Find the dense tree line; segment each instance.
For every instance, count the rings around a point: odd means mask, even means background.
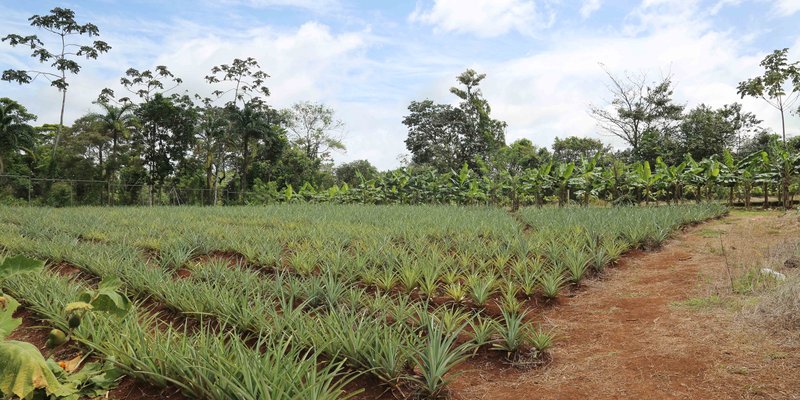
[[[703,104],[690,109],[674,100],[672,76],[650,81],[645,74],[616,76],[608,71],[610,99],[604,104],[589,107],[601,130],[627,144],[625,149],[616,151],[598,139],[572,136],[555,139],[551,150],[524,138],[506,145],[506,123],[492,117],[492,109],[480,86],[486,75],[470,69],[456,77],[457,85],[450,89],[455,104],[440,104],[428,99],[412,101],[402,121],[409,131],[405,144],[411,158],[402,169],[380,172],[365,159],[333,167],[332,152],[345,150],[343,125],[332,108],[320,103],[300,102],[287,109],[277,109],[269,103],[268,75],[253,57],[213,67],[205,78],[212,96],[189,94],[182,87],[183,81],[164,66],[143,70],[130,67],[118,81],[125,92],[102,89],[95,103],[96,111],[77,118],[70,127],[62,123],[70,77],[80,72],[80,58],[91,60],[112,48],[97,38],[101,30],[91,23],[78,23],[72,10],[56,8],[46,15],[31,17],[31,25],[56,39],[10,34],[2,40],[13,46],[28,46],[42,66],[4,71],[1,79],[26,85],[41,77],[47,78],[62,99],[59,124],[35,125],[37,117],[13,99],[0,98],[0,199],[54,204],[235,204],[298,200],[388,203],[434,202],[468,204],[489,203],[511,205],[577,202],[583,204],[599,199],[614,203],[696,200],[726,196],[731,202],[737,195],[749,204],[749,194],[777,194],[786,206],[797,189],[799,139],[774,134],[737,102],[717,108]],[[783,48],[767,56],[761,64],[765,74],[739,83],[739,95],[760,97],[776,108],[784,121],[800,91],[800,71]]]

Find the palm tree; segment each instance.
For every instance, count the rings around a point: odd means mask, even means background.
[[[111,192],[111,183],[119,163],[118,155],[119,153],[119,144],[122,140],[130,137],[131,132],[138,128],[139,124],[134,112],[134,104],[129,102],[123,103],[118,106],[102,101],[96,103],[102,108],[102,112],[98,113],[91,113],[86,117],[96,121],[101,134],[111,139],[111,153],[102,172],[107,182],[107,194],[110,205],[112,199]]]
[[[35,119],[35,116],[28,113],[24,106],[8,98],[0,98],[0,174],[5,173],[4,153],[9,153],[23,149],[31,149],[33,142],[33,136],[34,130],[27,122]]]
[[[276,150],[281,149],[286,138],[281,134],[275,131],[276,127],[275,120],[277,113],[260,102],[252,101],[245,104],[243,108],[232,106],[227,107],[230,113],[233,142],[239,147],[241,159],[239,174],[239,201],[243,201],[243,196],[249,185],[247,174],[250,167],[250,162],[253,157],[253,149],[260,141],[259,152],[273,155],[277,154]]]
[[[111,150],[111,154],[108,161],[106,175],[113,172],[117,162],[118,151],[118,147],[121,140],[129,138],[131,133],[138,127],[138,121],[133,113],[134,107],[134,103],[124,103],[118,106],[105,102],[97,102],[102,109],[102,113],[93,113],[89,115],[99,122],[101,131],[111,139],[112,143]]]

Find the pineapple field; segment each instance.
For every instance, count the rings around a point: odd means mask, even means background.
[[[537,368],[552,362],[551,349],[558,344],[558,329],[540,317],[542,310],[559,307],[560,299],[581,290],[583,281],[600,276],[630,249],[656,249],[679,228],[726,214],[726,208],[713,204],[649,207],[580,208],[523,208],[514,213],[490,207],[285,204],[262,207],[96,208],[0,208],[0,247],[3,259],[0,286],[6,311],[17,302],[49,327],[62,332],[71,345],[113,364],[122,374],[157,387],[171,387],[190,399],[322,399],[394,397],[435,398],[450,395],[449,386],[464,365],[478,359],[477,368]],[[13,271],[16,260],[44,260],[45,268],[29,272]],[[55,385],[30,388],[55,394]]]

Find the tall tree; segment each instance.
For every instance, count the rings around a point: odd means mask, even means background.
[[[674,103],[672,98],[673,92],[671,77],[667,76],[656,82],[649,83],[646,74],[616,76],[605,70],[610,80],[608,88],[612,95],[609,104],[602,106],[590,106],[590,112],[602,130],[623,140],[632,148],[632,153],[635,159],[641,159],[640,150],[643,140],[648,133],[651,137],[663,137],[670,136],[675,130],[681,118],[684,106]]]
[[[322,162],[330,161],[331,151],[346,150],[342,140],[342,131],[345,123],[336,119],[332,108],[319,103],[305,102],[300,102],[295,104],[289,109],[283,111],[289,136],[289,140],[294,144],[304,150],[306,154],[310,159]]]
[[[278,128],[281,120],[279,113],[267,105],[264,98],[271,94],[265,82],[269,75],[263,71],[255,59],[249,57],[245,59],[235,59],[229,64],[222,64],[211,69],[211,74],[205,77],[207,82],[213,84],[224,85],[223,89],[217,89],[212,93],[219,99],[228,98],[225,104],[225,108],[229,117],[229,129],[231,141],[237,145],[239,164],[238,172],[239,184],[239,201],[243,201],[245,191],[249,189],[248,169],[250,168],[253,154],[252,149],[254,142],[261,141],[268,142],[272,144],[282,143],[284,139],[283,132]]]
[[[233,138],[233,142],[240,151],[239,155],[240,159],[239,182],[239,195],[240,201],[250,186],[249,173],[252,163],[256,159],[260,161],[275,161],[281,153],[286,142],[283,130],[280,126],[280,115],[276,110],[258,102],[248,101],[241,109],[229,107],[231,126],[236,134]]]
[[[408,129],[408,136],[405,142],[407,148],[411,153],[411,161],[416,164],[426,164],[432,166],[441,172],[458,169],[466,162],[472,161],[462,145],[462,130],[463,116],[459,109],[447,104],[437,104],[430,100],[425,100],[420,102],[412,101],[408,108],[410,114],[403,118],[403,123]]]
[[[226,177],[226,168],[228,164],[228,149],[231,143],[227,134],[228,122],[226,116],[226,112],[224,108],[213,105],[211,99],[205,97],[199,110],[199,124],[197,128],[198,142],[197,140],[198,149],[195,153],[203,157],[202,163],[205,174],[206,205],[218,205],[219,186]]]
[[[172,95],[168,97],[158,93],[149,100],[138,106],[136,115],[141,123],[136,139],[142,150],[141,155],[148,172],[148,183],[160,192],[168,176],[173,173],[177,164],[181,162],[187,154],[194,139],[194,129],[196,121],[195,109],[189,98]],[[153,192],[151,191],[150,202],[153,203]]]
[[[764,68],[763,75],[740,82],[736,91],[742,98],[746,96],[753,97],[760,97],[780,112],[782,128],[783,143],[786,145],[785,111],[790,108],[800,95],[800,61],[788,62],[788,47],[780,50],[775,50],[761,61],[760,66]]]
[[[8,69],[3,72],[2,80],[28,84],[40,76],[50,81],[52,87],[56,87],[61,93],[61,103],[58,129],[53,145],[53,153],[51,161],[51,174],[54,173],[55,159],[63,127],[67,90],[69,85],[67,81],[67,74],[77,74],[81,68],[75,58],[84,57],[88,59],[96,59],[100,53],[105,53],[111,48],[106,42],[98,40],[86,41],[72,40],[77,36],[86,35],[90,38],[99,35],[99,30],[97,26],[91,23],[80,24],[75,19],[74,11],[64,8],[56,7],[51,10],[49,14],[43,15],[35,15],[29,18],[30,25],[48,32],[56,38],[56,43],[48,46],[36,35],[22,36],[18,34],[9,34],[2,39],[3,42],[8,41],[11,46],[23,45],[32,49],[32,57],[38,59],[40,63],[50,63],[51,70],[39,70],[35,69],[23,70]]]
[[[485,76],[472,70],[467,70],[456,78],[463,87],[452,87],[450,91],[462,100],[457,107],[445,104],[437,104],[430,100],[414,101],[409,105],[410,114],[403,118],[403,123],[409,130],[405,145],[412,155],[412,162],[419,164],[428,164],[443,172],[460,169],[464,162],[474,167],[477,160],[488,161],[492,155],[505,145],[505,133],[506,123],[491,118],[491,109],[478,86]]]
[[[515,141],[499,151],[498,159],[506,164],[508,168],[521,172],[528,169],[536,168],[550,161],[552,157],[549,151],[544,147],[538,147],[532,143],[529,139],[523,138]]]
[[[463,87],[451,87],[450,91],[462,100],[459,107],[465,115],[464,136],[464,145],[467,152],[485,161],[489,159],[491,155],[505,145],[505,129],[508,125],[504,122],[490,118],[491,108],[488,102],[483,96],[479,84],[487,76],[468,69],[458,76],[457,80]]]
[[[109,88],[102,89],[97,102],[113,107],[106,111],[108,122],[116,119],[124,125],[135,123],[127,114],[132,113],[137,125],[132,145],[137,156],[141,158],[141,165],[146,171],[147,183],[151,185],[150,202],[154,200],[153,185],[160,191],[167,177],[173,172],[176,165],[189,151],[188,145],[193,141],[193,126],[196,115],[193,105],[188,97],[175,94],[166,95],[183,83],[182,79],[175,76],[165,65],[160,65],[151,70],[140,70],[130,67],[120,79],[120,85],[136,98],[124,96],[117,99],[114,91]],[[126,171],[125,176],[138,177],[137,173]],[[121,126],[117,126],[118,133],[125,133]],[[113,150],[117,159],[119,150]],[[121,167],[115,164],[114,168]]]

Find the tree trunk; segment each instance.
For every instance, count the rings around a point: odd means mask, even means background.
[[[746,210],[750,210],[751,206],[751,195],[752,185],[748,183],[744,185],[744,196],[745,206]]]
[[[57,127],[56,135],[53,146],[52,154],[50,162],[51,163],[50,170],[51,178],[55,178],[56,166],[56,159],[57,149],[62,135],[63,127],[64,116],[66,95],[66,88],[62,92],[62,96],[60,112],[59,123]]]
[[[205,199],[206,205],[211,205],[213,200],[214,196],[212,192],[214,185],[215,179],[213,175],[213,164],[212,160],[211,151],[209,150],[206,156],[206,187],[207,191],[205,195]]]
[[[768,194],[768,182],[765,181],[763,185],[763,191],[764,199],[763,208],[766,209],[767,209],[769,205]]]
[[[247,181],[246,177],[249,159],[249,141],[246,137],[244,140],[243,151],[242,170],[240,173],[240,184],[238,200],[241,204],[243,201],[244,192],[246,189]]]
[[[785,119],[784,115],[783,104],[781,104],[780,112],[781,116],[782,130],[782,136],[784,147],[786,146],[786,136]]]
[[[788,174],[783,178],[782,183],[782,193],[784,210],[787,210],[792,207],[789,201],[789,178]]]
[[[734,194],[734,186],[731,186],[730,189],[729,193],[729,197],[728,206],[731,207],[733,206]]]

